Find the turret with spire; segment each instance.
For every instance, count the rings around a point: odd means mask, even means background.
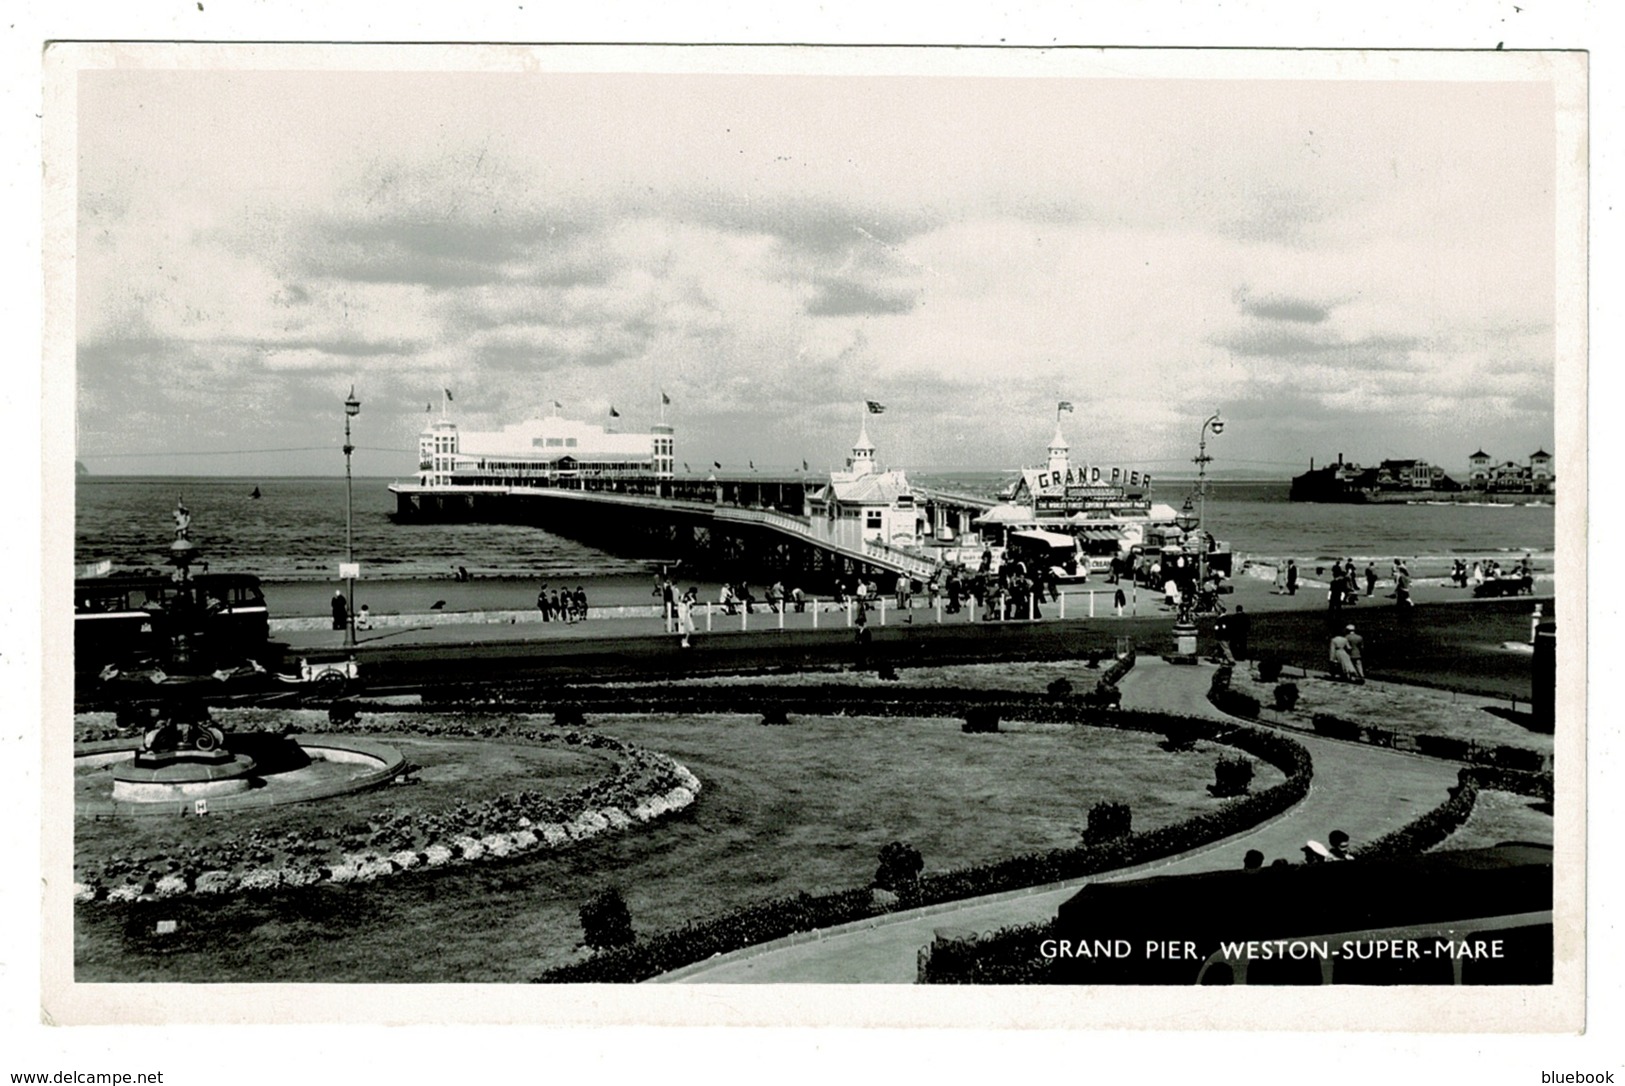
[[[867,436],[866,418],[860,428],[860,435],[852,447],[851,454],[847,460],[847,470],[854,475],[869,475],[875,471],[875,447]]]
[[[1058,422],[1057,428],[1048,448],[1048,468],[1051,473],[1059,473],[1064,476],[1069,468],[1069,446],[1062,433]]]

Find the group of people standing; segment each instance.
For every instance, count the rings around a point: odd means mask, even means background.
[[[584,586],[578,586],[573,592],[567,587],[550,591],[544,583],[537,595],[537,607],[544,622],[558,620],[570,623],[585,620],[588,616],[588,608],[587,597]]]
[[[1531,555],[1526,554],[1510,567],[1504,569],[1497,559],[1475,560],[1469,570],[1465,560],[1458,558],[1453,561],[1451,578],[1456,587],[1472,587],[1476,593],[1487,581],[1512,579],[1518,581],[1518,590],[1525,593],[1533,593],[1534,567]]]
[[[1359,590],[1362,574],[1357,570],[1353,559],[1334,560],[1328,591],[1328,608],[1334,610],[1357,604],[1360,596]],[[1365,596],[1373,597],[1378,581],[1378,577],[1374,563],[1368,561],[1363,572]]]

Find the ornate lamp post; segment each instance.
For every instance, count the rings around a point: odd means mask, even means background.
[[[1208,544],[1211,534],[1206,527],[1205,516],[1205,501],[1207,494],[1206,469],[1212,458],[1206,454],[1206,439],[1210,430],[1215,437],[1223,432],[1225,422],[1217,411],[1204,421],[1199,440],[1199,455],[1192,460],[1198,467],[1198,521],[1204,536],[1198,559],[1198,583],[1206,581]]]
[[[356,643],[354,595],[353,515],[351,459],[354,448],[351,442],[351,429],[350,420],[358,414],[361,406],[352,387],[344,404],[345,414],[345,438],[343,449],[346,461],[346,527],[347,597],[347,616],[345,642],[345,647],[355,647]]]

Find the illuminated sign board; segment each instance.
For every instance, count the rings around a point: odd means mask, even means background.
[[[1119,467],[1083,464],[1060,471],[1041,470],[1031,475],[1031,486],[1036,494],[1050,494],[1080,488],[1120,491],[1124,487],[1150,487],[1152,480],[1151,473]]]

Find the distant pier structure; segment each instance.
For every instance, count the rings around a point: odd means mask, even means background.
[[[464,432],[443,416],[419,434],[419,469],[413,482],[391,484],[397,523],[528,523],[618,554],[739,578],[795,580],[808,589],[853,576],[928,579],[942,566],[942,547],[972,535],[972,523],[996,504],[991,499],[937,491],[912,484],[902,469],[882,469],[864,424],[842,472],[743,470],[676,471],[675,428],[663,422],[644,432],[623,433],[553,414],[490,432]]]

